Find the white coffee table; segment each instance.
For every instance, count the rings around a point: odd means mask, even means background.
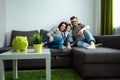
[[[46,63],[46,80],[51,80],[51,57],[50,50],[48,49],[44,49],[43,47],[42,53],[34,53],[34,49],[28,49],[28,52],[27,53],[23,52],[13,52],[12,50],[10,51],[5,52],[1,54],[0,55],[0,80],[5,80],[5,74],[4,65],[4,61],[2,60],[12,60],[13,64],[13,78],[16,79],[18,78],[17,60],[24,59],[45,59]]]

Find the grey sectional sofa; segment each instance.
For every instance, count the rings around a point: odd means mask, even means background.
[[[79,75],[85,79],[89,79],[93,80],[95,79],[104,80],[108,80],[112,78],[114,80],[114,78],[119,78],[120,76],[120,44],[119,39],[120,41],[120,35],[111,35],[107,36],[108,35],[104,36],[94,36],[96,40],[97,43],[103,43],[103,46],[98,47],[95,49],[87,49],[76,47],[71,48],[73,49],[63,49],[65,50],[50,49],[51,53],[51,68],[73,68]],[[20,70],[21,69],[38,69],[45,68],[45,61],[43,60],[19,60],[18,65]],[[33,44],[30,37],[35,33],[37,32],[37,33],[39,32],[38,30],[28,31],[19,31],[13,30],[11,33],[11,41],[12,41],[15,36],[18,35],[28,36],[29,46],[29,48],[32,48],[32,44]],[[5,61],[5,69],[7,70],[11,70],[12,68],[11,61]],[[11,44],[10,42],[10,46],[8,47],[0,48],[0,53],[2,53],[4,52],[12,49]],[[44,38],[47,31],[45,30],[41,29],[40,32],[43,36]]]

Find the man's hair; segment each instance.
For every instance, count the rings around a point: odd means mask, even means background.
[[[70,18],[70,20],[75,19],[79,19],[77,17],[73,16]]]

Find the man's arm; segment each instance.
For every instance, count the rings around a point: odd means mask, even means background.
[[[82,31],[89,29],[89,27],[90,26],[86,25],[82,28],[84,30]]]

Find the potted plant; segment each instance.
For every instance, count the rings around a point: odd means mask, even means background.
[[[33,43],[34,51],[37,53],[41,53],[42,51],[42,42],[43,38],[42,37],[39,33],[35,33],[33,36]]]

